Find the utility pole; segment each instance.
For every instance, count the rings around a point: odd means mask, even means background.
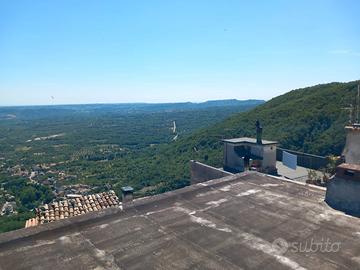
[[[348,111],[349,113],[349,123],[350,125],[354,124],[354,111],[353,104],[350,104],[349,107],[341,108],[344,110]]]

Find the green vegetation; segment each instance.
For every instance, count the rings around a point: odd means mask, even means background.
[[[23,228],[25,221],[34,215],[32,210],[40,204],[50,202],[54,197],[49,187],[40,184],[36,184],[30,183],[25,179],[20,177],[7,177],[8,181],[2,183],[2,189],[7,191],[5,192],[15,198],[10,200],[17,204],[16,211],[17,213],[12,215],[0,217],[0,232],[4,232],[18,228]],[[5,202],[3,196],[1,202],[3,203]]]
[[[184,107],[176,105],[163,105],[155,109],[144,105],[123,107],[102,107],[98,105],[87,105],[80,108],[68,107],[61,107],[54,111],[47,107],[42,109],[36,108],[32,115],[24,109],[17,114],[6,107],[2,113],[3,119],[0,123],[0,183],[5,190],[16,197],[16,201],[24,216],[30,214],[29,209],[52,198],[51,190],[56,193],[56,188],[82,183],[91,187],[94,192],[112,187],[118,194],[122,185],[130,185],[134,187],[136,196],[151,195],[182,187],[189,184],[189,160],[194,159],[218,167],[222,167],[222,146],[220,139],[245,136],[255,136],[255,120],[260,120],[264,128],[263,139],[278,140],[281,147],[319,155],[339,155],[343,148],[345,140],[344,126],[347,122],[349,113],[343,108],[349,106],[355,99],[357,82],[324,84],[292,91],[253,108],[257,104],[217,106],[194,109],[192,104],[185,103]],[[0,218],[1,231],[22,227],[22,216],[19,210],[20,215]],[[178,138],[174,142],[173,121],[176,121]],[[29,181],[29,174],[35,170],[39,172]],[[42,165],[41,169],[33,168],[34,165]],[[8,175],[19,175],[12,178]]]
[[[357,81],[348,83],[334,83],[321,85],[295,90],[271,100],[249,111],[234,115],[222,122],[195,132],[189,136],[181,139],[172,145],[165,145],[132,160],[132,162],[141,161],[137,171],[142,172],[134,175],[130,179],[136,184],[165,185],[185,179],[189,179],[188,162],[191,158],[215,166],[222,167],[222,145],[220,140],[224,138],[247,136],[255,136],[255,122],[258,118],[262,122],[264,129],[264,139],[278,140],[281,147],[319,155],[340,155],[345,143],[345,134],[344,127],[349,119],[349,113],[343,109],[353,103],[356,95]],[[150,155],[153,159],[147,159]],[[146,178],[146,183],[142,182]]]
[[[32,184],[28,182],[22,178],[13,178],[6,182],[1,186],[16,198],[17,204],[22,206],[22,209],[20,208],[23,212],[27,210],[31,210],[36,207],[41,203],[45,202],[46,203],[50,202],[54,197],[49,188],[43,185],[39,184]]]
[[[259,106],[252,110],[244,113],[235,115],[213,127],[192,135],[193,139],[188,139],[198,142],[208,137],[207,144],[215,145],[218,143],[217,138],[222,137],[247,136],[255,136],[254,122],[258,119],[262,122],[264,129],[264,139],[279,140],[281,147],[321,155],[336,154],[340,154],[344,145],[345,137],[344,126],[348,120],[348,113],[344,108],[349,106],[355,99],[357,83],[353,82],[351,83],[334,83],[316,86],[292,91],[288,93],[273,99],[264,104]]]
[[[8,217],[1,217],[0,220],[0,233],[9,231],[21,228],[23,228],[26,221],[28,219],[34,216],[32,212],[25,212],[17,215],[13,215]]]
[[[158,193],[181,187],[189,183],[187,179],[176,181],[162,181],[162,172],[158,170],[160,157],[153,155],[164,145],[172,145],[177,134],[179,139],[190,134],[195,130],[209,126],[215,122],[221,121],[232,114],[249,109],[264,102],[253,100],[248,101],[227,100],[207,102],[198,104],[189,103],[169,104],[141,104],[87,105],[24,107],[4,107],[0,109],[0,207],[7,201],[16,203],[15,214],[0,217],[0,232],[23,227],[25,220],[33,215],[32,209],[55,198],[63,195],[63,188],[77,189],[76,184],[84,184],[88,186],[87,192],[99,192],[111,188],[119,192],[121,186],[129,184],[135,187],[139,195]],[[173,130],[173,121],[176,121],[176,131]]]

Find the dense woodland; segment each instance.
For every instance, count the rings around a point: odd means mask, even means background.
[[[23,227],[25,219],[33,214],[32,209],[45,202],[49,202],[56,198],[53,191],[57,187],[82,183],[94,187],[94,192],[112,188],[118,192],[121,186],[129,184],[135,187],[139,196],[146,192],[146,187],[151,187],[147,190],[156,193],[186,185],[188,182],[185,178],[175,182],[170,181],[171,185],[163,187],[157,179],[164,179],[157,163],[158,158],[155,153],[164,145],[170,146],[176,143],[174,138],[182,139],[195,131],[221,121],[233,114],[250,109],[264,102],[258,100],[238,101],[234,99],[201,103],[148,104],[72,105],[64,106],[4,107],[0,108],[0,207],[7,201],[6,197],[14,197],[18,214],[0,217],[0,232]],[[30,173],[35,171],[41,171],[33,179]],[[177,130],[173,129],[175,120]],[[49,185],[49,180],[55,184]],[[60,173],[66,177],[59,177]],[[178,176],[181,172],[175,172]]]
[[[255,137],[255,120],[260,120],[263,127],[263,139],[278,140],[281,147],[308,153],[320,155],[340,155],[345,143],[345,132],[344,127],[349,121],[349,111],[344,109],[355,104],[358,82],[350,82],[348,83],[332,83],[294,90],[273,99],[249,111],[234,115],[225,120],[210,127],[195,132],[189,136],[178,141],[175,145],[165,147],[157,155],[173,163],[167,167],[177,167],[184,174],[177,179],[188,179],[187,161],[191,159],[202,161],[214,166],[222,167],[222,148],[221,139],[245,136]]]
[[[19,164],[29,171],[36,164],[56,163],[42,178],[56,178],[57,174],[50,171],[62,172],[70,176],[58,182],[62,185],[81,183],[93,186],[100,190],[112,187],[118,194],[122,185],[130,185],[134,187],[136,196],[151,195],[182,187],[189,184],[189,174],[188,161],[194,159],[216,166],[222,166],[222,146],[220,139],[255,135],[255,121],[260,120],[264,129],[264,138],[279,141],[281,147],[319,155],[339,155],[344,145],[345,139],[344,127],[349,119],[349,112],[343,108],[355,103],[357,81],[348,83],[331,83],[290,91],[263,104],[259,101],[249,104],[235,105],[228,101],[225,105],[207,106],[197,109],[186,103],[188,107],[173,108],[164,105],[159,109],[149,108],[147,104],[140,108],[129,106],[122,110],[114,105],[116,109],[97,105],[85,105],[80,108],[66,107],[45,107],[42,112],[39,108],[21,108],[17,116],[7,108],[0,112],[0,165],[1,169],[0,181],[3,188],[16,197],[20,214],[8,217],[0,217],[0,232],[21,227],[24,219],[32,213],[28,211],[42,202],[53,200],[53,196],[49,187],[39,184],[31,184],[26,177],[9,176],[9,169]],[[176,121],[178,138],[174,142],[173,121]],[[39,140],[33,140],[39,137],[46,137],[55,134],[60,136]],[[30,114],[28,110],[34,110],[35,114]]]
[[[246,136],[255,136],[255,122],[258,118],[264,127],[264,139],[278,140],[281,147],[319,155],[340,155],[345,143],[345,132],[344,127],[349,120],[349,112],[344,109],[355,102],[357,82],[335,83],[321,85],[295,90],[271,100],[249,111],[237,114],[208,128],[201,129],[171,145],[164,145],[134,158],[132,162],[138,161],[136,164],[138,169],[133,173],[134,187],[141,182],[141,186],[137,186],[137,190],[142,194],[142,185],[148,185],[153,188],[146,188],[147,193],[156,193],[159,187],[161,191],[176,187],[189,179],[188,161],[192,159],[202,161],[215,166],[222,167],[222,148],[221,139],[226,138]],[[143,171],[147,177],[143,178]],[[152,159],[147,158],[152,155]]]

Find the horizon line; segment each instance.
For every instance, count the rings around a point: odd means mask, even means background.
[[[91,103],[93,102],[85,103],[68,103],[46,104],[30,104],[8,105],[0,105],[0,108],[17,107],[38,107],[59,106],[74,106],[95,105],[128,105],[132,104],[137,105],[150,105],[171,104],[184,104],[188,103],[193,104],[200,104],[208,102],[217,101],[262,101],[266,102],[269,100],[263,99],[255,99],[257,98],[243,99],[229,98],[227,99],[213,99],[202,101],[189,101],[167,102],[141,102],[143,101],[135,102],[99,102]]]

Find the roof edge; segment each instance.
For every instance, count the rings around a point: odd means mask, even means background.
[[[125,207],[125,211],[122,207],[115,207],[104,209],[65,219],[54,222],[42,224],[34,227],[24,228],[3,233],[0,234],[0,245],[2,245],[16,241],[19,241],[24,239],[33,237],[40,234],[52,231],[59,231],[69,227],[78,227],[89,222],[95,222],[101,219],[105,219],[111,216],[125,214],[134,207],[144,205],[162,200],[174,196],[174,197],[206,186],[212,186],[217,184],[235,180],[240,176],[249,174],[249,172],[245,172],[239,174],[223,177],[192,185],[179,189],[155,195],[136,199]],[[256,173],[255,171],[250,173]]]
[[[219,184],[221,185],[227,182],[238,181],[244,176],[254,174],[274,178],[279,180],[297,184],[302,186],[309,187],[324,191],[327,189],[320,187],[302,183],[284,178],[261,173],[253,171],[248,171],[199,183],[182,188],[151,196],[136,199],[131,203],[125,206],[125,210],[120,207],[113,207],[94,212],[87,213],[83,215],[76,216],[50,223],[42,224],[35,227],[24,228],[0,234],[0,245],[9,245],[17,241],[21,241],[28,238],[29,239],[40,234],[64,230],[67,228],[76,228],[84,226],[88,223],[94,223],[100,220],[112,217],[114,215],[125,215],[132,212],[130,211],[136,207],[137,207],[164,200],[168,198],[175,197],[188,192],[204,188],[213,187]]]

